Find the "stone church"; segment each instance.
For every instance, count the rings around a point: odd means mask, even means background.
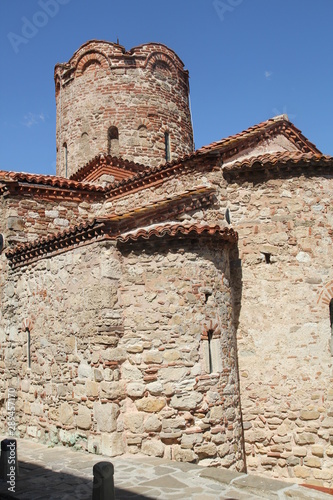
[[[7,389],[16,394],[16,434],[112,457],[126,453],[147,455],[248,472],[329,487],[333,486],[333,380],[329,306],[333,293],[332,247],[333,229],[333,158],[322,154],[284,114],[194,151],[189,99],[189,76],[178,56],[164,44],[150,43],[127,50],[118,44],[93,40],[80,47],[68,62],[55,66],[57,176],[0,171],[0,266],[1,270],[0,305],[1,433],[7,433]]]

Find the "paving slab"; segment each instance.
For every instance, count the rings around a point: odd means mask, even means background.
[[[193,464],[173,462],[163,459],[134,455],[129,455],[111,458],[58,446],[51,447],[25,439],[17,439],[17,444],[19,463],[19,476],[16,480],[15,492],[8,491],[8,484],[0,479],[0,500],[91,500],[93,485],[93,465],[102,461],[110,461],[114,464],[115,500],[178,500],[256,500],[260,499],[273,500],[333,500],[331,495],[299,486],[294,484],[253,475],[243,474],[224,469],[207,468]]]

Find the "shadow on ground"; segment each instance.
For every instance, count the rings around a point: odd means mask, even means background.
[[[16,482],[15,493],[11,493],[8,489],[9,485],[4,481],[0,479],[0,500],[80,500],[92,500],[93,481],[83,476],[75,475],[71,473],[70,469],[59,471],[53,470],[29,463],[19,461],[19,476]],[[119,488],[115,488],[115,496],[116,500],[152,500],[155,498],[131,491]]]

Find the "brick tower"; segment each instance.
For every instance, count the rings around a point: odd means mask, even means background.
[[[55,65],[56,104],[57,110],[56,143],[57,147],[57,176],[69,177],[98,154],[102,152],[147,165],[155,166],[193,151],[193,136],[189,100],[188,72],[177,55],[163,44],[150,43],[136,47],[127,52],[120,44],[94,40],[83,44],[67,63]]]

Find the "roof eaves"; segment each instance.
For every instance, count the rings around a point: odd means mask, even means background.
[[[230,156],[247,147],[249,141],[265,139],[279,132],[284,135],[294,143],[299,148],[304,152],[312,152],[316,154],[321,154],[314,144],[310,142],[294,124],[290,121],[286,115],[279,115],[279,116],[272,118],[246,129],[241,132],[212,143],[199,149],[198,151],[204,151],[220,149],[224,153],[223,158],[225,159]],[[227,151],[231,154],[226,155]]]
[[[234,162],[223,167],[223,172],[225,176],[230,176],[232,177],[241,175],[246,176],[262,171],[276,171],[280,173],[285,172],[293,173],[295,174],[300,171],[308,171],[311,167],[316,169],[316,170],[324,168],[333,168],[333,157],[325,155],[309,153],[304,153],[300,151],[296,152],[285,152],[267,153],[263,155],[246,158],[241,161]]]

